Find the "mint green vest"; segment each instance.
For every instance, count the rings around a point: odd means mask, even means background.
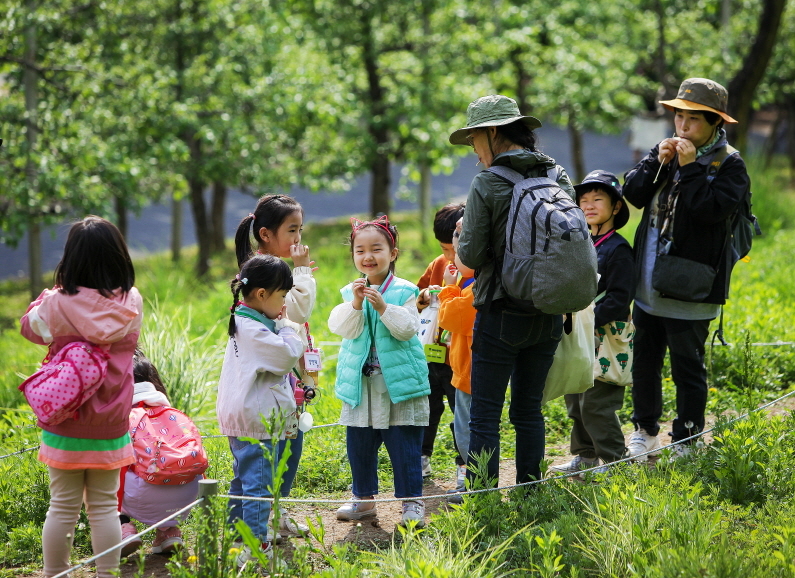
[[[369,355],[372,340],[370,327],[375,326],[375,344],[382,372],[391,401],[395,403],[430,394],[427,364],[422,346],[416,335],[407,341],[401,341],[394,338],[386,327],[380,320],[380,316],[365,299],[363,306],[365,326],[360,335],[354,339],[343,339],[338,359],[335,392],[338,398],[354,407],[358,406],[361,401],[362,369]],[[401,306],[412,296],[418,296],[418,288],[406,280],[395,277],[383,295],[386,304]],[[345,301],[352,301],[353,297],[351,283],[340,290]]]

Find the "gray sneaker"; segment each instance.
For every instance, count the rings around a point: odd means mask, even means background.
[[[660,448],[659,440],[657,436],[652,436],[646,432],[644,428],[640,428],[631,434],[627,445],[628,457],[637,459],[634,461],[643,462],[647,461],[649,455],[639,455]],[[657,455],[655,453],[650,455]]]
[[[368,517],[376,516],[376,502],[362,502],[354,500],[345,504],[337,510],[336,516],[338,520],[346,521],[359,520]]]
[[[421,460],[422,478],[430,477],[431,473],[430,456],[422,455]]]
[[[579,472],[584,469],[588,469],[598,465],[599,461],[599,458],[584,458],[581,456],[577,455],[568,463],[550,467],[549,469],[559,474],[573,474]]]
[[[425,526],[425,522],[424,518],[425,514],[425,506],[424,502],[411,500],[412,501],[403,501],[402,508],[402,518],[400,523],[402,526],[406,526],[411,522],[415,522],[417,528],[421,528]]]
[[[288,536],[297,536],[305,538],[309,535],[309,527],[306,525],[294,519],[285,508],[280,508],[279,533],[280,534]]]

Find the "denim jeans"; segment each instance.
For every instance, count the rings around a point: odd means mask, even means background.
[[[636,331],[634,342],[633,385],[633,413],[632,420],[636,427],[645,429],[649,435],[657,436],[660,428],[658,421],[663,412],[661,372],[667,348],[670,355],[671,374],[676,390],[676,405],[677,415],[672,424],[672,441],[684,439],[703,430],[708,389],[706,368],[704,363],[705,343],[709,333],[710,320],[685,320],[661,317],[650,314],[635,305],[633,315]]]
[[[422,455],[432,456],[438,427],[445,410],[444,397],[447,397],[449,410],[455,415],[456,391],[451,382],[452,378],[452,369],[448,364],[432,362],[428,364],[429,374],[429,382],[431,390],[429,397],[429,425],[425,427],[422,448]],[[452,431],[455,445],[455,432],[453,422],[449,425]],[[460,460],[456,459],[458,466],[463,464]]]
[[[545,434],[541,403],[545,381],[562,334],[563,322],[561,315],[529,314],[506,309],[499,300],[492,303],[488,312],[478,311],[475,321],[471,384],[472,402],[470,412],[469,478],[472,483],[475,477],[473,456],[484,452],[492,452],[488,464],[488,484],[496,484],[499,476],[500,442],[500,423],[509,378],[511,385],[510,420],[515,429],[516,483],[523,483],[541,477],[540,464],[544,454]]]
[[[456,389],[456,405],[454,419],[455,442],[459,456],[462,460],[461,465],[465,464],[469,453],[470,435],[469,423],[470,417],[471,395],[461,390]]]
[[[378,477],[377,473],[378,451],[382,443],[386,446],[393,469],[395,494],[395,498],[410,498],[422,495],[421,447],[425,426],[391,426],[386,429],[375,429],[371,427],[355,427],[347,426],[347,451],[352,473],[353,483],[352,492],[355,497],[360,498],[376,495],[378,491]]]
[[[229,436],[228,440],[233,457],[233,478],[230,485],[229,494],[239,496],[264,497],[271,497],[272,493],[269,488],[273,481],[273,470],[270,458],[272,449],[271,440],[260,440],[259,444],[253,444],[235,437]],[[248,525],[254,534],[262,542],[266,541],[271,506],[270,502],[264,501],[237,500],[231,499],[228,519],[230,526],[239,518]],[[280,441],[276,449],[283,447]]]
[[[282,485],[280,491],[281,497],[288,497],[294,482],[303,449],[304,433],[299,429],[296,438],[290,440],[290,446],[291,454],[287,461],[287,470],[283,476]],[[288,440],[284,439],[279,441],[279,454],[281,457]]]

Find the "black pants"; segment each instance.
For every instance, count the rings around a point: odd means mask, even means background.
[[[429,403],[430,414],[429,419],[429,425],[425,428],[422,446],[422,454],[428,456],[432,455],[439,424],[444,411],[444,399],[446,395],[451,413],[455,412],[455,389],[452,385],[452,368],[445,363],[428,363],[430,388]],[[461,465],[465,464],[456,453],[456,464]],[[453,423],[451,421],[450,428],[453,433],[453,439],[455,444],[455,439]]]
[[[708,386],[706,368],[704,363],[705,343],[709,333],[710,320],[682,320],[651,315],[635,305],[633,315],[636,331],[634,342],[633,386],[632,391],[634,409],[632,420],[636,427],[645,429],[647,433],[654,436],[658,434],[660,429],[658,421],[662,415],[662,382],[661,373],[667,348],[670,355],[671,374],[676,390],[676,402],[677,418],[673,421],[672,434],[673,441],[684,439],[704,430]]]

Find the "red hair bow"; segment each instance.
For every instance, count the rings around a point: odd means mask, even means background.
[[[365,226],[370,225],[379,227],[386,231],[392,241],[393,245],[395,243],[395,239],[389,228],[389,223],[387,215],[382,215],[371,221],[363,221],[355,217],[350,217],[351,226],[354,233]]]

